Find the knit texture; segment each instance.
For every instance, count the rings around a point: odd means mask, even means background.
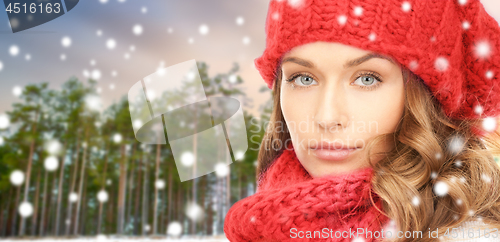
[[[354,237],[349,232],[356,233],[358,228],[362,228],[366,231],[380,231],[390,220],[382,213],[381,200],[371,190],[372,167],[362,168],[346,173],[313,178],[305,170],[296,156],[291,144],[270,166],[258,182],[257,192],[253,195],[239,201],[232,206],[225,217],[224,230],[226,237],[232,242],[253,241],[351,241]],[[360,236],[366,241],[376,241],[375,238],[368,237],[364,234]],[[308,230],[314,238],[306,238]],[[344,232],[343,236],[348,238],[342,238],[340,232]],[[322,233],[326,227],[328,233]],[[372,205],[371,198],[376,206]],[[339,231],[336,236],[335,231]]]
[[[498,52],[500,45],[500,28],[497,22],[487,14],[479,0],[302,0],[270,0],[265,29],[266,35],[266,48],[263,54],[255,60],[255,66],[271,90],[283,56],[294,47],[316,41],[336,42],[387,55],[392,57],[421,78],[442,106],[447,116],[458,119],[475,119],[500,115],[500,56]]]

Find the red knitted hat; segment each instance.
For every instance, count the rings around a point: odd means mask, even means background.
[[[270,0],[266,23],[266,48],[262,56],[255,60],[255,66],[271,90],[283,55],[296,46],[317,41],[336,42],[387,55],[392,57],[422,79],[442,106],[447,116],[459,119],[475,119],[500,115],[500,87],[499,83],[500,73],[500,26],[485,10],[479,0],[310,0]]]

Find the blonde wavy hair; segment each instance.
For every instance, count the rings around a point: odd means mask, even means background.
[[[453,237],[452,230],[466,221],[481,220],[486,224],[481,231],[481,235],[488,228],[492,238],[495,228],[500,228],[500,168],[493,157],[500,154],[500,134],[497,130],[484,137],[479,137],[471,131],[473,127],[480,129],[482,120],[454,120],[446,116],[438,102],[421,79],[406,68],[401,68],[405,85],[405,106],[403,116],[394,133],[379,135],[367,144],[368,154],[366,158],[375,172],[372,181],[374,191],[383,201],[383,213],[394,221],[398,231],[422,232],[423,236],[417,241],[440,241],[435,238],[429,238],[428,233],[437,229],[440,237],[446,234]],[[274,127],[286,123],[280,106],[281,70],[277,70],[278,76],[273,85],[273,110],[259,152],[257,168],[257,181],[275,159],[283,152],[285,141],[291,140],[286,126]],[[393,139],[395,145],[391,151],[382,153],[383,159],[375,162],[370,159],[372,148],[387,139]],[[437,196],[433,189],[436,182],[444,182],[448,188],[446,195]],[[401,238],[392,241],[415,241],[417,238]],[[457,152],[456,148],[457,144],[463,144],[462,149]],[[468,238],[472,235],[466,229],[464,237]],[[480,227],[474,227],[475,232]]]

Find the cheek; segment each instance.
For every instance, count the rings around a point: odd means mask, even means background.
[[[306,126],[311,124],[306,121],[310,121],[312,116],[311,102],[305,102],[302,100],[309,100],[305,94],[300,94],[299,92],[295,92],[287,90],[281,91],[281,98],[280,103],[282,111],[286,124],[291,135],[295,136],[299,133],[305,133],[311,128]]]
[[[404,107],[404,87],[397,86],[399,87],[388,89],[383,92],[377,94],[375,98],[371,98],[368,100],[364,100],[361,102],[358,98],[357,103],[353,105],[356,109],[358,114],[357,116],[364,122],[366,126],[372,128],[370,133],[377,134],[389,133],[394,132],[403,115]]]

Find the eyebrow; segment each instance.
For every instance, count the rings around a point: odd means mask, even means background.
[[[371,52],[373,53],[368,53],[368,54],[353,60],[351,60],[345,63],[344,66],[345,69],[362,64],[362,63],[374,58],[378,58],[385,59],[393,63],[394,64],[396,64],[394,60],[390,57],[376,53]],[[287,62],[291,62],[310,68],[316,68],[316,66],[312,62],[296,57],[288,57],[284,59],[283,60],[281,64],[282,65]]]

